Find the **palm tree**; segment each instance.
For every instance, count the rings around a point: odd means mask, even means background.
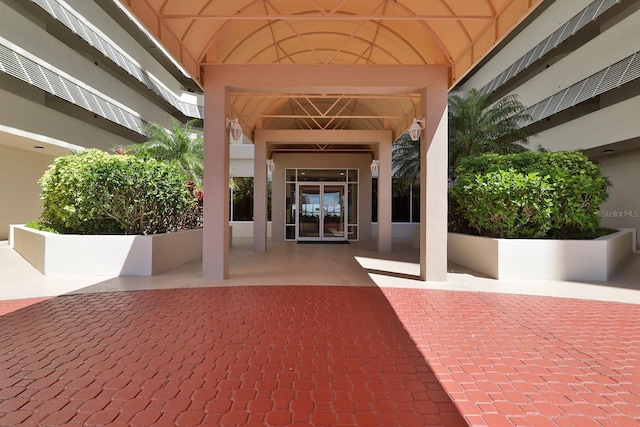
[[[449,114],[448,118],[449,132],[449,167],[451,178],[460,159],[467,156],[488,153],[506,154],[526,151],[522,144],[528,143],[528,138],[531,134],[520,126],[530,117],[523,112],[527,109],[518,100],[517,95],[510,95],[503,98],[491,106],[487,106],[490,93],[482,95],[472,88],[464,98],[456,95],[449,97]],[[404,133],[395,141],[392,156],[392,163],[396,176],[414,178],[419,176],[420,154],[420,141],[411,141],[408,134]]]
[[[531,117],[525,113],[526,108],[518,99],[517,95],[508,95],[489,107],[488,102],[491,93],[481,94],[476,90],[472,88],[464,98],[456,95],[449,97],[449,166],[453,172],[460,159],[467,156],[489,153],[506,154],[528,151],[522,144],[527,144],[531,133],[520,126]]]
[[[150,157],[160,161],[177,164],[184,172],[190,180],[202,189],[204,164],[203,153],[203,137],[194,131],[195,120],[188,121],[184,124],[173,120],[171,130],[167,131],[164,127],[156,123],[150,123],[145,126],[144,131],[149,139],[145,142],[131,146],[126,150],[133,154],[145,157]]]
[[[420,174],[420,140],[412,141],[407,132],[404,132],[394,143],[392,154],[392,167],[394,171],[394,176],[404,178],[417,178]]]

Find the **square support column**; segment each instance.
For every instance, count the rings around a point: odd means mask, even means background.
[[[443,282],[447,281],[447,223],[448,201],[447,195],[448,183],[448,119],[446,78],[431,81],[430,86],[422,91],[422,111],[426,112],[426,126],[421,139],[421,168],[420,197],[421,203],[420,242],[420,280]]]
[[[392,153],[392,141],[379,141],[378,189],[378,252],[385,253],[391,252],[392,248]]]
[[[266,162],[267,158],[267,146],[266,141],[257,139],[254,143],[254,199],[253,208],[254,212],[253,223],[253,249],[257,252],[265,252],[267,248],[267,187],[268,183]]]
[[[227,279],[229,263],[229,202],[230,198],[229,185],[229,132],[226,125],[228,96],[226,88],[222,83],[212,78],[205,80],[205,94],[204,141],[204,194],[203,257],[203,278],[214,280]],[[207,75],[213,76],[214,72]]]

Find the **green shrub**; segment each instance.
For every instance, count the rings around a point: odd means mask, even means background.
[[[497,155],[491,154],[463,159],[457,170],[457,181],[450,191],[451,205],[455,212],[449,216],[458,220],[451,226],[455,230],[463,231],[465,225],[481,235],[496,237],[588,238],[599,233],[600,221],[598,208],[607,198],[608,180],[602,176],[598,165],[579,152],[553,152],[541,153],[528,152],[510,155]]]
[[[41,178],[43,206],[42,222],[60,232],[83,234],[153,234],[181,229],[185,214],[194,201],[187,188],[184,174],[174,166],[150,159],[144,159],[132,156],[110,155],[99,150],[86,150],[80,153],[57,158]]]
[[[458,186],[453,189],[454,194],[461,193],[465,201],[465,217],[470,227],[482,234],[494,237],[511,238],[537,238],[546,236],[552,225],[551,215],[553,210],[553,200],[552,196],[553,186],[549,184],[548,177],[543,177],[535,172],[524,174],[511,169],[507,171],[490,172],[483,175],[478,175],[469,180],[467,174]]]
[[[30,221],[25,223],[25,227],[37,230],[49,232],[54,233],[58,233],[57,230],[56,230],[49,226],[41,222],[37,221]]]

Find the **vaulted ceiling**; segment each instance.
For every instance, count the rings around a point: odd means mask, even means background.
[[[236,64],[445,65],[450,69],[449,82],[450,87],[461,78],[521,20],[540,4],[543,0],[118,0],[129,9],[200,84],[202,67],[211,64]],[[348,94],[232,94],[231,106],[245,127],[315,129],[393,129],[413,114],[417,101],[415,94],[399,94],[395,97],[361,97]]]

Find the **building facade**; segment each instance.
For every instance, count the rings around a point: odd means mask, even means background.
[[[525,125],[538,135],[530,139],[530,149],[565,150],[582,150],[593,160],[600,164],[604,175],[611,180],[610,197],[601,207],[602,225],[606,227],[640,229],[640,193],[637,186],[640,181],[640,121],[638,117],[640,102],[640,2],[632,0],[547,0],[478,65],[453,90],[465,92],[474,87],[482,93],[491,93],[491,99],[496,100],[508,94],[517,94],[520,100],[527,108],[532,120]]]
[[[86,148],[108,149],[143,141],[142,127],[147,121],[170,125],[171,120],[183,121],[203,117],[202,94],[197,84],[181,71],[114,3],[65,0],[34,1],[0,0],[0,109],[0,192],[4,201],[0,207],[0,241],[7,238],[10,224],[38,219],[41,208],[39,178],[55,157]],[[269,202],[267,236],[272,237],[271,219],[276,220],[274,240],[295,240],[332,239],[369,240],[378,236],[376,204],[377,196],[371,185],[377,186],[378,169],[371,170],[372,152],[350,146],[336,152],[324,154],[320,148],[314,157],[294,155],[295,150],[271,147],[275,163],[270,178],[275,177],[277,184],[269,189],[275,197],[275,203]],[[230,217],[235,236],[252,237],[254,233],[253,212],[254,144],[244,134],[239,140],[230,139],[230,171],[236,184],[231,196]],[[409,237],[419,222],[419,200],[416,187],[394,179],[392,205],[393,237]]]
[[[420,279],[446,281],[447,91],[522,19],[536,9],[543,0],[478,0],[473,2],[400,0],[373,6],[368,2],[337,2],[330,7],[324,3],[277,0],[265,11],[263,2],[251,1],[238,8],[237,2],[113,0],[87,2],[83,0],[0,0],[0,77],[2,172],[3,210],[0,214],[0,230],[10,223],[35,219],[39,212],[37,179],[54,157],[89,146],[104,150],[144,140],[142,132],[146,121],[169,125],[172,119],[202,118],[205,145],[203,276],[210,279],[227,279],[229,262],[229,221],[233,224],[237,211],[251,225],[255,251],[265,251],[269,228],[273,240],[336,239],[377,239],[378,251],[389,252],[394,234],[394,205],[407,200],[409,205],[395,212],[418,227]],[[421,122],[419,186],[410,181],[403,193],[394,194],[390,146],[411,124]],[[247,204],[229,196],[229,173],[242,182],[253,185],[253,215],[249,219]],[[235,119],[254,143],[235,145],[229,125]],[[252,157],[242,145],[253,145]],[[254,172],[241,170],[249,163]]]
[[[109,150],[115,146],[144,141],[142,126],[149,121],[169,126],[173,119],[183,122],[189,119],[202,117],[202,101],[198,86],[175,65],[126,15],[115,3],[78,0],[0,0],[0,240],[8,239],[9,225],[38,219],[41,211],[40,188],[37,181],[55,157],[86,148]]]
[[[55,157],[86,148],[110,149],[144,140],[141,129],[146,121],[169,125],[172,119],[182,121],[203,116],[201,90],[159,51],[157,47],[113,3],[60,0],[23,2],[14,0],[1,0],[0,51],[0,92],[2,113],[0,117],[0,190],[3,200],[0,210],[0,240],[6,240],[10,224],[38,219],[41,207],[37,180]],[[323,154],[310,161],[290,162],[291,154],[275,154],[278,166],[289,164],[288,168],[274,170],[279,183],[276,187],[276,240],[324,239],[324,233],[304,231],[305,226],[297,224],[308,216],[323,221],[315,212],[323,203],[333,212],[326,218],[327,224],[337,221],[339,227],[326,227],[332,230],[342,229],[332,235],[368,240],[372,237],[371,189],[370,154],[360,154],[353,164],[342,152],[338,163],[322,161]],[[254,150],[252,142],[244,135],[241,139],[230,141],[230,169],[237,186],[231,197],[230,216],[236,236],[253,237],[253,204]],[[307,170],[311,173],[324,172],[326,176],[317,176],[314,189],[304,197],[318,199],[316,203],[303,203],[305,213],[301,217],[295,214],[296,201],[290,198],[288,215],[283,192],[292,181],[284,179],[286,170]],[[335,174],[332,188],[340,190],[320,201],[319,182],[325,183]],[[396,235],[407,235],[410,218],[398,213]],[[351,168],[349,185],[340,174],[340,163]],[[349,206],[341,206],[349,193],[351,197]],[[372,231],[377,234],[377,220]],[[271,223],[267,234],[271,236]]]

